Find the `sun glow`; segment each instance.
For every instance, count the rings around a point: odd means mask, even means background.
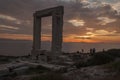
[[[93,43],[98,43],[102,42],[109,43],[110,42],[111,43],[120,42],[120,38],[117,37],[119,36],[108,36],[100,35],[96,35],[90,34],[92,35],[81,35],[83,36],[76,35],[72,35],[64,36],[63,38],[63,42],[78,42]],[[7,34],[0,34],[0,38],[6,39],[21,40],[32,40],[33,39],[32,35],[18,34],[9,34],[5,33]],[[50,41],[52,36],[44,35],[42,37],[42,41]]]
[[[88,35],[84,36],[76,36],[76,39],[91,39],[91,36],[86,36]]]

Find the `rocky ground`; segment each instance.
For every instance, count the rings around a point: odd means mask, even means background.
[[[109,52],[109,51],[103,54],[104,53],[99,53],[92,56],[89,60],[85,62],[80,62],[83,64],[75,64],[71,66],[66,68],[65,71],[60,69],[60,71],[56,71],[52,69],[52,70],[42,66],[37,66],[37,68],[32,68],[34,67],[28,68],[28,69],[24,74],[20,75],[15,75],[15,74],[2,78],[0,78],[0,80],[120,80],[120,75],[119,77],[120,71],[120,51],[119,51],[114,50]],[[48,65],[49,67],[51,66],[49,65]]]
[[[70,79],[71,80],[98,80],[102,79],[116,75],[116,72],[109,71],[108,69],[103,69],[103,67],[101,66],[90,66],[92,67],[87,67],[79,69],[66,73],[65,72],[65,76],[69,77]]]
[[[64,74],[66,76],[71,80],[120,80],[120,75],[119,77],[120,69],[120,59],[118,59],[114,61],[106,64],[94,66],[91,66],[85,67],[71,71]]]
[[[48,72],[46,73],[38,74],[34,74],[24,75],[18,76],[13,78],[13,77],[11,78],[9,77],[4,80],[120,80],[120,78],[117,72],[116,71],[112,71],[104,67],[106,65],[102,65],[100,66],[91,66],[78,69],[73,70],[66,73],[62,73],[61,72],[62,76],[59,74],[58,76],[58,72],[54,73],[52,73],[48,74]],[[39,77],[40,78],[35,78],[35,77]],[[50,79],[47,79],[48,77]],[[46,76],[47,78],[45,78]],[[53,78],[54,77],[56,78]]]

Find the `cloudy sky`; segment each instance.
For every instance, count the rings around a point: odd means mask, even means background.
[[[36,11],[48,8],[57,6],[62,5],[64,6],[64,33],[64,42],[89,42],[93,43],[98,42],[104,42],[109,43],[107,42],[113,43],[120,42],[120,0],[0,0],[0,38],[4,39],[8,39],[27,40],[32,40],[33,26],[33,13]],[[46,41],[50,41],[51,39],[51,17],[47,17],[47,18],[42,19],[42,40]]]

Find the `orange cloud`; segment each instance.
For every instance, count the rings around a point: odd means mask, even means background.
[[[99,43],[101,42],[110,43],[108,42],[113,43],[120,42],[120,38],[117,37],[119,36],[111,36],[113,37],[109,36],[85,36],[71,35],[67,35],[69,36],[64,36],[63,41],[66,42],[79,42],[94,43]],[[33,40],[33,39],[32,35],[18,34],[14,34],[2,33],[4,34],[0,34],[0,38],[6,39],[21,40]],[[43,34],[42,37],[42,41],[51,41],[52,40],[51,37],[52,36],[46,35]]]
[[[66,42],[81,42],[92,43],[96,43],[101,41],[98,40],[93,39],[93,37],[91,36],[85,36],[73,35],[68,35],[70,36],[64,37],[63,41]]]
[[[4,34],[0,34],[0,38],[8,39],[21,40],[32,40],[32,35],[19,34],[14,34],[2,33]]]
[[[2,33],[4,34],[0,34],[0,38],[7,39],[20,40],[33,40],[33,36],[32,35],[20,34],[14,34]],[[48,36],[44,35],[42,37],[42,41],[50,41],[52,39]]]
[[[66,38],[65,37],[64,42],[79,42],[92,43],[97,43],[101,41],[99,41],[87,39],[82,40],[84,39],[72,39]]]

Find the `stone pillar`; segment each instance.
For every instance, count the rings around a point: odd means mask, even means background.
[[[34,17],[34,22],[33,35],[33,51],[35,51],[35,52],[39,50],[40,50],[41,46],[41,18],[40,17],[38,18],[35,14]]]
[[[52,49],[52,54],[58,56],[60,55],[62,47],[62,39],[63,25],[63,15],[59,13],[60,14],[56,14],[57,11],[53,13],[52,16],[52,45],[51,49],[52,47],[51,51]]]

